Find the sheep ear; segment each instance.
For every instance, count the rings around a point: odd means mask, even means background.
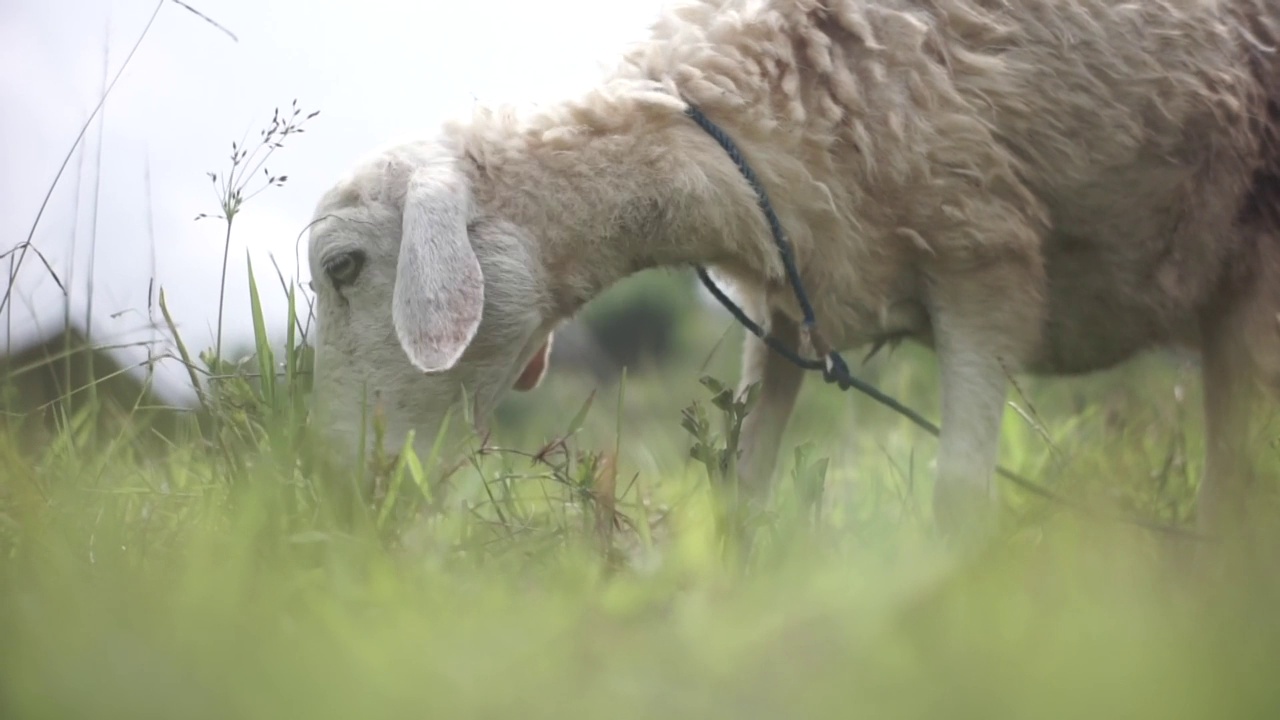
[[[475,335],[481,318],[484,296],[484,281],[480,265],[468,238],[467,227],[470,199],[466,181],[458,174],[435,166],[414,171],[409,181],[404,207],[402,235],[393,298],[393,322],[400,344],[414,365],[424,372],[437,372],[453,368]]]

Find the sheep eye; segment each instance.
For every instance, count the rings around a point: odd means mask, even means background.
[[[355,281],[363,266],[365,259],[364,254],[357,251],[340,253],[331,257],[324,262],[324,270],[337,288],[349,285]]]

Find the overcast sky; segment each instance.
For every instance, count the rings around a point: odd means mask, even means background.
[[[246,206],[233,231],[224,345],[250,341],[245,253],[251,253],[273,331],[284,328],[286,302],[269,260],[273,255],[290,277],[295,273],[295,245],[318,197],[359,155],[392,140],[430,136],[443,119],[468,111],[475,102],[537,102],[585,88],[630,43],[642,38],[665,0],[490,0],[469,3],[458,0],[190,0],[191,4],[234,33],[238,42],[172,1],[165,0],[152,27],[58,185],[33,237],[69,288],[72,313],[83,320],[87,312],[90,247],[96,242],[92,321],[95,342],[147,340],[148,287],[153,274],[192,352],[213,345],[224,227],[218,220],[193,221],[197,214],[219,211],[207,173],[226,169],[231,141],[256,136],[276,107],[286,108],[295,97],[303,109],[322,113],[271,159],[270,170],[290,177],[285,187],[269,189]],[[104,78],[115,75],[158,3],[152,0],[2,0],[0,15],[0,251],[24,241],[60,163],[101,95]],[[33,255],[27,255],[11,305],[15,344],[62,325],[64,297]],[[185,397],[181,370],[171,364],[159,370],[165,387]],[[297,249],[305,276],[305,236]],[[125,358],[145,359],[141,349]]]

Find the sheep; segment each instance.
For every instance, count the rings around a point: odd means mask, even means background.
[[[319,334],[316,357],[317,421],[336,440],[359,437],[363,402],[380,403],[392,443],[413,429],[424,449],[462,396],[482,424],[509,390],[529,391],[540,385],[556,326],[614,283],[646,268],[705,265],[745,299],[748,311],[789,347],[807,354],[798,307],[756,196],[732,160],[685,112],[694,106],[729,134],[747,156],[787,233],[823,339],[845,351],[891,338],[909,338],[933,349],[939,362],[941,421],[934,499],[935,522],[949,536],[989,528],[994,506],[993,479],[1008,373],[1075,376],[1112,367],[1152,348],[1188,348],[1201,353],[1207,455],[1198,516],[1202,531],[1219,534],[1233,528],[1248,504],[1250,475],[1245,432],[1258,381],[1273,392],[1280,384],[1280,113],[1279,6],[1258,0],[696,0],[668,9],[645,42],[627,51],[606,80],[582,94],[527,113],[487,108],[443,125],[436,138],[388,147],[366,157],[319,200],[309,241]],[[804,372],[749,335],[743,350],[741,383],[760,383],[760,402],[745,422],[738,482],[747,498],[765,498]]]

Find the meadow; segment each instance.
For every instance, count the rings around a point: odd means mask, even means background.
[[[929,509],[936,440],[868,399],[808,380],[786,438],[774,496],[762,513],[740,518],[724,511],[737,426],[748,407],[733,395],[742,333],[727,317],[694,303],[681,312],[676,352],[661,366],[633,368],[617,382],[598,383],[554,367],[541,389],[506,401],[489,433],[423,458],[392,446],[363,459],[359,475],[335,471],[309,426],[310,362],[305,294],[289,279],[251,266],[257,344],[248,363],[223,361],[223,348],[188,348],[175,331],[172,348],[201,392],[201,406],[159,430],[145,407],[115,412],[90,387],[48,410],[52,426],[10,411],[0,439],[0,716],[7,718],[661,718],[1213,718],[1274,717],[1280,711],[1277,532],[1259,526],[1255,545],[1207,571],[1186,564],[1194,538],[1194,495],[1203,459],[1195,359],[1155,354],[1113,371],[1069,380],[1018,378],[1004,418],[1001,461],[1036,484],[1030,489],[1001,480],[1004,532],[981,552],[960,554],[935,536]],[[907,345],[878,352],[859,371],[887,392],[936,418],[936,367],[929,352]],[[268,337],[257,300],[266,292],[289,293],[297,320],[282,343]],[[1258,473],[1270,482],[1280,467],[1274,422],[1261,425]],[[226,227],[250,192],[232,182],[223,192]],[[690,278],[674,275],[654,284],[658,292]]]

